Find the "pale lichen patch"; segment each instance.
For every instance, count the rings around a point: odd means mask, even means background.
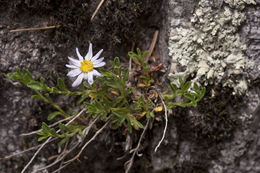
[[[244,9],[246,4],[256,4],[255,0],[224,0],[225,3],[229,4],[229,6],[234,8],[241,9],[241,10]]]
[[[209,0],[201,0],[191,19],[192,26],[188,28],[172,28],[170,33],[169,44],[169,55],[173,58],[173,62],[176,62],[182,66],[185,70],[181,72],[177,72],[169,74],[169,78],[173,81],[176,81],[177,77],[181,76],[185,78],[189,76],[193,78],[193,82],[198,82],[203,85],[212,84],[226,86],[234,89],[234,94],[243,93],[248,89],[246,79],[247,77],[246,72],[253,68],[253,64],[245,55],[246,45],[240,42],[240,38],[237,32],[240,26],[245,19],[245,16],[242,10],[246,4],[254,3],[254,1],[234,0],[225,0],[222,9],[217,10],[213,9],[214,3]]]

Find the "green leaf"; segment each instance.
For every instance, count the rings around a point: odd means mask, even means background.
[[[57,79],[58,88],[63,91],[68,91],[63,80],[60,78]]]
[[[47,135],[44,131],[41,131],[37,132],[37,134],[43,136]]]
[[[48,133],[50,133],[50,127],[44,122],[43,121],[42,126],[43,132]]]
[[[197,102],[195,101],[196,102],[192,102],[191,106],[196,107],[197,106]]]
[[[127,124],[130,135],[131,134],[133,130],[132,125],[130,121],[127,121]]]
[[[182,95],[183,93],[183,91],[178,89],[176,92],[177,94]]]
[[[65,138],[61,140],[58,144],[59,148],[61,146],[68,141],[68,139],[70,138],[66,137]]]
[[[137,120],[133,117],[130,118],[131,124],[132,126],[135,125],[139,127],[140,128],[144,128],[144,126]]]
[[[200,90],[198,84],[196,83],[194,83],[194,87],[193,87],[195,92],[198,94],[200,94]]]
[[[43,94],[46,96],[44,97],[50,98],[50,94],[48,93]]]
[[[23,70],[24,76],[29,77],[27,78],[33,79],[32,76],[32,75],[28,69],[23,68]]]
[[[179,77],[180,88],[181,86],[181,89],[184,84],[184,82],[182,78],[182,77]]]
[[[57,111],[55,112],[53,112],[49,114],[47,120],[49,121],[53,119],[58,115],[62,115],[62,113]]]
[[[43,136],[38,138],[38,142],[39,142],[49,137],[50,136]]]
[[[119,89],[120,90],[121,89],[121,85],[119,79],[116,80],[115,78],[114,80],[108,81],[109,80],[105,81],[104,80],[104,84],[105,84],[110,87],[115,89]]]
[[[32,89],[37,91],[41,91],[44,90],[42,86],[39,82],[33,81],[29,83],[28,82],[27,87],[28,87]]]
[[[51,93],[59,93],[59,90],[55,87],[50,87],[52,88],[48,88],[48,91]]]
[[[121,96],[117,97],[112,103],[112,107],[120,107],[121,105],[124,106],[121,104],[124,104],[124,98]]]
[[[65,125],[61,123],[58,124],[58,125],[60,129],[63,133],[70,131],[69,127],[68,127]]]
[[[114,129],[116,129],[121,126],[124,121],[125,121],[125,117],[114,117],[111,121],[112,124]]]
[[[118,110],[115,110],[111,112],[119,118],[125,117],[125,113],[122,111]]]
[[[28,82],[35,79],[32,78],[31,72],[30,74],[29,70],[24,68],[23,71],[24,75],[23,75],[25,80]]]
[[[149,53],[149,51],[144,51],[143,55],[141,55],[145,58]]]
[[[82,96],[81,94],[81,98],[75,103],[78,105],[82,103],[83,101],[89,97],[89,94],[83,94]]]
[[[116,66],[120,66],[120,61],[119,57],[115,57],[114,62]]]
[[[42,123],[42,127],[43,133],[41,134],[46,134],[43,136],[48,136],[59,137],[59,135],[57,134],[55,129],[50,127],[44,122]]]
[[[120,61],[119,57],[115,57],[113,61],[110,61],[110,63],[116,71],[118,73],[119,68],[120,70],[121,64],[120,66]]]
[[[128,53],[129,57],[136,61],[138,61],[138,56],[135,56],[137,55],[133,52],[131,51],[129,52]]]
[[[9,78],[16,80],[19,80],[20,78],[20,76],[16,73],[9,73],[7,74]]]
[[[89,85],[89,83],[85,81],[84,80],[83,85],[84,87],[88,89],[92,88],[91,87],[91,85]],[[104,76],[102,72],[101,74]],[[99,79],[98,77],[97,81]]]
[[[50,134],[54,137],[59,137],[59,135],[57,134],[55,129],[54,128],[50,128]]]
[[[201,93],[200,98],[204,97],[204,96],[206,92],[206,88],[204,86],[201,91]]]
[[[174,91],[178,90],[178,88],[176,84],[172,83],[171,84],[172,88]]]
[[[124,76],[123,79],[125,83],[128,79],[129,74],[129,70],[127,68],[124,72]]]
[[[44,84],[45,80],[42,76],[40,79],[40,83],[43,84]]]
[[[182,87],[183,92],[184,91],[187,91],[191,85],[191,82],[186,82]]]
[[[187,99],[193,101],[191,102],[195,102],[195,98],[194,95],[193,95],[189,93],[184,93],[184,95],[183,96]]]
[[[148,118],[152,117],[153,119],[154,117],[154,113],[153,112],[149,112],[149,114]]]
[[[141,51],[138,47],[137,49],[137,53],[140,57],[141,53]]]
[[[38,95],[32,95],[31,98],[34,99],[42,99],[42,97]]]

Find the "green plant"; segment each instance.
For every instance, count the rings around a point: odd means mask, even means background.
[[[204,97],[206,90],[204,86],[201,90],[198,85],[195,82],[193,88],[191,88],[191,82],[188,81],[186,82],[185,83],[181,77],[179,77],[179,87],[177,87],[177,85],[173,83],[172,83],[164,93],[164,99],[166,103],[168,109],[172,109],[175,106],[185,107],[190,106],[196,107],[198,102]],[[182,102],[174,102],[174,99],[177,97],[182,97],[184,98]]]
[[[137,64],[141,66],[143,70],[142,74],[140,75],[140,79],[142,79],[142,83],[141,83],[137,86],[142,87],[149,87],[152,85],[150,84],[154,82],[154,81],[151,77],[149,72],[149,68],[148,64],[145,60],[145,58],[148,54],[150,52],[146,51],[143,52],[143,54],[139,48],[137,48],[137,55],[135,52],[131,51],[128,54],[130,58],[134,60],[134,61],[138,63]]]
[[[73,139],[74,136],[78,136],[83,140],[94,123],[99,120],[104,121],[105,125],[97,131],[95,135],[85,144],[77,155],[71,161],[75,160],[81,153],[84,148],[109,124],[114,129],[122,128],[125,132],[133,133],[133,129],[138,130],[144,128],[143,134],[147,128],[150,119],[155,117],[156,112],[163,112],[163,104],[166,117],[167,119],[167,109],[171,109],[175,106],[185,107],[190,106],[196,106],[197,102],[201,100],[205,93],[205,88],[200,89],[196,83],[192,89],[191,82],[185,82],[179,77],[179,85],[171,84],[167,90],[161,95],[160,88],[154,84],[156,80],[152,78],[148,63],[144,61],[148,51],[143,53],[137,48],[137,54],[133,52],[129,52],[129,56],[142,68],[141,75],[137,75],[139,83],[143,83],[142,87],[134,82],[129,81],[129,70],[123,68],[118,57],[110,62],[111,70],[99,69],[102,76],[97,78],[94,83],[90,82],[79,82],[80,86],[80,91],[70,91],[66,86],[64,82],[61,78],[57,78],[57,86],[48,86],[42,77],[39,81],[35,80],[27,69],[18,70],[14,73],[7,74],[9,77],[24,84],[36,93],[31,97],[34,99],[40,99],[53,106],[56,110],[47,116],[47,120],[55,123],[51,125],[43,122],[41,130],[36,132],[39,136],[38,141],[42,141],[47,139],[43,145],[49,142],[50,138],[55,138],[60,139],[57,145],[61,146]],[[69,97],[78,97],[77,105],[85,108],[79,113],[76,111],[69,111],[75,108],[70,108],[64,110],[52,100],[52,96],[58,94],[66,95]],[[81,66],[77,66],[67,65],[69,67],[76,68],[80,68],[84,65],[85,61],[77,51],[77,53],[81,60]],[[156,93],[153,99],[150,96],[148,90],[152,91]],[[180,103],[174,100],[178,97],[184,97]],[[84,120],[89,116],[92,119],[89,123]],[[56,123],[61,117],[63,122]],[[91,67],[95,61],[89,61]],[[154,102],[154,99],[159,99],[159,102]],[[85,72],[90,73],[93,68]],[[145,129],[143,124],[146,121]],[[138,145],[140,147],[140,138]]]

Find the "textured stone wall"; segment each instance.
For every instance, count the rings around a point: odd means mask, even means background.
[[[57,55],[53,45],[43,32],[26,32],[10,33],[9,30],[17,28],[22,28],[29,23],[37,26],[45,22],[43,18],[36,16],[30,18],[30,22],[24,20],[29,16],[21,16],[23,20],[12,21],[8,18],[3,18],[6,20],[1,20],[0,43],[0,73],[1,77],[0,82],[0,103],[1,107],[0,112],[0,152],[1,158],[15,152],[19,152],[26,149],[37,145],[37,139],[32,136],[26,137],[19,137],[20,134],[35,130],[40,126],[41,119],[47,115],[43,112],[49,113],[52,109],[50,107],[43,103],[36,100],[31,100],[30,95],[34,93],[16,82],[11,80],[7,77],[7,73],[14,71],[18,68],[25,68],[29,69],[33,72],[33,76],[37,78],[44,77],[49,81],[54,81],[52,77],[56,76],[59,70],[63,68],[63,65],[58,63],[59,61],[65,63],[65,58]],[[32,152],[27,152],[24,157],[19,156],[4,160],[1,160],[0,169],[4,172],[17,172],[21,171],[22,166],[25,165],[28,160],[32,155]],[[42,162],[47,160],[43,158]]]
[[[227,172],[228,173],[239,172],[243,173],[252,172],[260,172],[260,166],[259,153],[260,145],[259,141],[260,131],[259,129],[260,121],[259,119],[260,115],[259,107],[260,109],[260,90],[259,86],[260,66],[260,12],[260,1],[256,0],[256,5],[253,5],[246,7],[245,12],[246,16],[246,20],[240,32],[239,33],[243,41],[247,46],[246,54],[250,59],[254,61],[256,66],[250,73],[252,77],[252,83],[248,93],[247,101],[245,101],[244,106],[240,108],[240,113],[236,115],[243,119],[240,129],[235,130],[234,137],[231,141],[224,144],[225,148],[221,150],[221,154],[219,158],[212,161],[212,166],[209,170],[210,172],[215,173]]]
[[[164,126],[164,120],[158,117],[154,123],[152,130],[148,132],[143,144],[142,157],[136,157],[133,168],[133,172],[149,172],[159,173],[172,172],[181,173],[186,172],[235,173],[253,173],[260,172],[259,152],[260,148],[260,133],[259,129],[260,121],[260,90],[259,86],[260,64],[260,0],[256,0],[256,5],[246,5],[243,11],[246,17],[245,21],[238,28],[235,33],[241,38],[241,42],[247,46],[244,56],[255,63],[254,69],[245,75],[249,77],[247,94],[237,97],[232,95],[232,90],[224,90],[220,87],[208,86],[206,98],[196,109],[185,110],[176,108],[169,117],[169,123],[165,139],[156,154],[154,149],[161,137]],[[57,76],[62,77],[67,73],[63,66],[67,61],[66,57],[74,55],[74,48],[78,45],[83,49],[90,39],[97,43],[97,50],[103,46],[102,34],[106,34],[106,39],[114,38],[113,43],[118,41],[121,32],[108,30],[99,25],[87,25],[85,18],[89,18],[97,4],[93,2],[84,4],[80,8],[69,4],[78,14],[87,13],[81,21],[79,30],[71,32],[66,28],[59,33],[54,31],[43,31],[16,33],[9,33],[9,29],[28,27],[35,27],[50,24],[52,14],[43,11],[38,15],[33,15],[23,10],[17,16],[10,8],[20,8],[22,2],[16,7],[4,5],[10,9],[6,10],[0,7],[0,118],[0,157],[37,145],[36,137],[21,138],[18,134],[39,129],[40,123],[52,109],[44,103],[31,100],[30,96],[32,92],[7,78],[6,74],[13,71],[17,68],[25,67],[31,70],[36,78],[45,77],[52,84]],[[148,29],[154,29],[153,19],[157,21],[159,13],[163,18],[161,22],[159,44],[161,60],[170,73],[183,70],[179,64],[169,56],[169,43],[170,31],[181,27],[187,29],[192,28],[191,18],[198,7],[199,0],[163,0],[162,9],[145,15],[152,15],[158,16],[146,21],[152,23]],[[116,160],[123,155],[123,149],[125,141],[122,137],[121,133],[112,131],[100,136],[89,148],[81,159],[81,162],[75,162],[63,172],[75,172],[75,168],[92,172],[123,172],[123,165],[127,158]],[[28,162],[33,153],[26,153],[25,155],[6,160],[0,160],[0,170],[4,172],[20,172],[24,164]],[[125,55],[130,46],[127,46],[123,43],[112,47],[108,42],[105,46],[110,48],[105,56]],[[34,162],[33,166],[46,165],[48,157],[56,153],[55,147],[50,147]],[[223,12],[223,2],[225,6],[226,0],[214,0],[213,15]],[[64,107],[68,106],[73,100],[68,101],[63,97],[56,97],[58,104]],[[74,18],[69,15],[69,24],[75,24]],[[108,2],[105,9],[115,8]],[[133,135],[133,141],[137,141],[139,135]],[[150,42],[149,38],[144,38],[144,32],[141,39]],[[98,30],[100,34],[94,36],[93,33]],[[230,1],[239,4],[240,0]],[[48,10],[52,10],[53,6],[48,6]],[[101,14],[106,14],[106,11],[100,11]],[[131,21],[126,27],[132,26]],[[58,35],[61,39],[55,40]],[[130,12],[136,10],[129,8]],[[63,13],[61,8],[59,14]],[[214,89],[215,94],[211,95]],[[87,11],[91,7],[92,11]]]
[[[114,0],[105,2],[92,22],[90,20],[91,16],[95,10],[99,2],[90,0],[72,0],[68,1],[60,0],[55,1],[43,0],[31,1],[25,0],[0,0],[0,110],[0,172],[20,172],[25,165],[30,159],[35,151],[28,152],[10,159],[1,159],[6,156],[22,151],[39,144],[35,135],[27,137],[20,137],[20,133],[25,133],[37,130],[41,127],[41,122],[46,120],[48,114],[55,110],[41,101],[30,99],[32,91],[18,83],[9,79],[6,74],[14,71],[18,68],[28,68],[36,79],[44,77],[49,85],[55,85],[57,77],[63,78],[68,86],[72,84],[66,76],[67,70],[64,65],[68,62],[67,56],[76,57],[75,48],[78,47],[81,53],[85,54],[88,48],[89,42],[93,42],[93,50],[95,54],[97,50],[104,49],[103,55],[108,62],[116,56],[120,57],[122,62],[128,62],[127,52],[131,49],[132,41],[143,42],[138,45],[141,49],[144,42],[150,43],[154,28],[158,27],[160,17],[159,13],[160,5],[160,1],[155,0],[137,1],[120,1]],[[122,140],[117,136],[122,136],[117,130],[112,133],[108,131],[89,146],[89,150],[84,153],[81,159],[81,163],[76,162],[62,172],[75,172],[75,167],[79,173],[86,170],[90,172],[122,172],[125,160],[116,160],[124,154]],[[33,163],[28,171],[33,173],[33,168],[41,167],[51,162],[47,159],[53,155],[57,154],[57,147],[53,145],[44,149]],[[74,105],[75,98],[68,99],[68,97],[55,96],[53,98],[58,105],[65,109]],[[34,31],[10,33],[9,31],[13,29],[28,28],[36,28],[51,25],[60,25],[58,29]],[[145,35],[149,32],[149,36]],[[115,143],[120,144],[115,146]]]
[[[155,170],[162,172],[168,170],[168,172],[191,172],[232,173],[238,173],[259,172],[260,167],[259,154],[259,137],[260,133],[259,128],[260,123],[259,118],[260,100],[259,75],[260,71],[259,67],[260,53],[259,47],[260,43],[259,37],[260,25],[260,9],[260,1],[257,0],[255,5],[245,5],[245,7],[241,12],[245,15],[245,19],[234,33],[239,35],[241,42],[247,46],[243,53],[249,60],[255,64],[252,69],[243,73],[248,77],[249,87],[247,93],[238,99],[230,98],[232,91],[225,92],[225,87],[219,91],[215,85],[209,85],[207,97],[216,98],[220,100],[226,100],[225,105],[219,106],[216,99],[213,107],[208,109],[208,112],[201,111],[210,106],[209,102],[205,102],[197,108],[184,113],[179,111],[170,118],[170,125],[164,145],[157,154],[152,154],[152,162]],[[169,0],[164,3],[167,13],[162,30],[161,35],[160,46],[171,39],[165,40],[165,33],[170,37],[174,30],[177,38],[179,36],[177,30],[181,28],[188,31],[195,26],[190,19],[199,7],[199,1],[189,1]],[[178,61],[178,57],[173,57],[177,54],[172,49],[171,57],[168,57],[169,49],[162,46],[161,49],[167,62],[171,59],[169,72],[175,74],[188,69],[183,67]],[[229,1],[218,0],[214,1],[210,1],[212,8],[211,14],[207,10],[208,15],[220,15],[224,11],[223,7],[228,6],[227,2],[231,4],[231,10],[236,9],[232,5],[243,4],[243,1]],[[184,55],[186,50],[197,51],[188,46],[182,53],[181,47],[179,47],[177,56]],[[172,46],[176,46],[180,40],[176,40]],[[202,128],[199,134],[195,132],[198,128]],[[154,135],[157,136],[158,129],[154,129]],[[211,92],[216,89],[217,97]],[[197,137],[202,134],[207,134],[201,138]],[[221,109],[226,110],[226,112],[216,111]],[[195,62],[189,67],[196,66]],[[214,136],[212,141],[210,134]],[[184,36],[185,40],[189,38]],[[230,123],[225,124],[228,120]],[[207,125],[211,125],[210,129]],[[235,103],[231,100],[236,100]],[[214,135],[213,131],[217,132]],[[159,157],[162,155],[166,157]],[[231,121],[235,122],[234,125]],[[237,105],[236,103],[242,103]]]

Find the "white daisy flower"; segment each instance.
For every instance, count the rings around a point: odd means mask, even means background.
[[[105,65],[105,62],[103,62],[104,58],[104,57],[99,58],[100,54],[102,53],[103,49],[101,49],[94,57],[93,54],[92,49],[92,45],[90,42],[89,49],[89,50],[87,54],[84,58],[82,57],[78,50],[78,48],[76,48],[76,52],[79,60],[74,59],[70,57],[67,58],[69,59],[71,64],[66,64],[66,67],[73,69],[74,70],[69,71],[67,75],[67,76],[71,77],[75,77],[78,76],[76,80],[73,82],[72,87],[76,87],[82,83],[83,79],[88,81],[89,84],[92,85],[94,81],[93,80],[93,76],[101,77],[103,75],[93,68],[101,67]]]

